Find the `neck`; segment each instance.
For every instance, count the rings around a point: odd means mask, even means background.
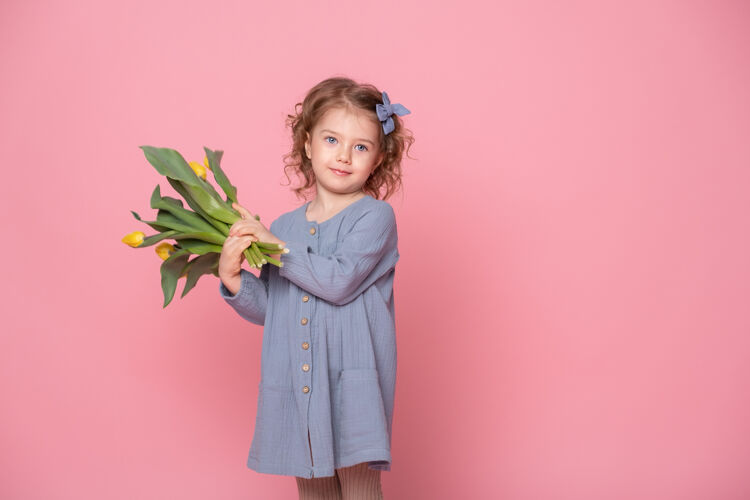
[[[333,193],[318,186],[316,197],[310,204],[310,208],[323,214],[336,212],[340,209],[361,198],[366,194],[361,190],[356,192],[348,193]]]

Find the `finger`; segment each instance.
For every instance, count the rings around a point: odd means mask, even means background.
[[[226,244],[233,246],[240,246],[246,244],[248,245],[254,241],[258,241],[258,238],[252,234],[247,235],[240,235],[228,236],[225,241],[225,245]]]
[[[246,234],[246,229],[245,225],[247,224],[247,220],[243,218],[235,222],[230,228],[229,234],[236,236]]]
[[[255,236],[255,228],[246,224],[240,224],[234,223],[238,225],[231,227],[228,236]]]
[[[241,251],[247,248],[255,241],[257,241],[257,237],[251,235],[249,236],[240,236],[236,237],[236,244],[240,251]]]
[[[237,221],[233,224],[232,225],[229,230],[229,235],[233,236],[237,236],[243,234],[245,234],[245,230],[243,230],[244,225],[246,224],[246,219],[242,219]]]
[[[237,203],[233,201],[232,205],[240,214],[243,219],[246,219],[253,218],[253,215],[246,209]]]
[[[225,242],[225,246],[227,249],[229,254],[232,255],[243,254],[244,250],[252,244],[253,240],[249,237],[228,237]]]

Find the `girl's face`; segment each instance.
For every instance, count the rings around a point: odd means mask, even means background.
[[[379,150],[379,135],[378,122],[369,117],[362,111],[339,108],[332,108],[325,113],[307,136],[305,144],[306,153],[312,164],[318,191],[322,189],[337,194],[347,194],[361,191],[370,174],[381,162],[383,155]]]

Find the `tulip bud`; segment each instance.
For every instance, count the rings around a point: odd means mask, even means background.
[[[192,161],[188,163],[199,178],[200,177],[205,180],[206,178],[206,168],[202,165],[196,161]]]
[[[209,161],[206,155],[204,158],[204,163],[205,167],[209,170],[211,170]]]
[[[166,242],[162,242],[155,247],[155,251],[159,257],[163,260],[167,260],[171,254],[175,252],[175,247],[171,244]]]
[[[123,237],[121,241],[130,246],[135,248],[139,246],[143,243],[145,235],[142,231],[135,231]]]

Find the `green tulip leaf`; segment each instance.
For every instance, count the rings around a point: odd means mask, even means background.
[[[237,188],[233,185],[231,183],[219,165],[224,152],[220,150],[213,151],[203,146],[216,182],[223,190],[227,197],[227,201],[238,202],[237,197]]]
[[[205,232],[215,232],[219,234],[215,228],[201,216],[184,208],[181,200],[169,197],[162,197],[160,193],[160,187],[158,184],[153,192],[150,200],[151,208],[166,210],[189,226]]]
[[[159,233],[145,237],[140,246],[150,246],[169,238],[176,240],[174,252],[162,263],[160,271],[165,308],[174,299],[177,283],[183,274],[187,277],[182,297],[195,287],[200,277],[209,273],[219,277],[218,265],[222,248],[232,224],[241,219],[239,212],[232,207],[232,203],[238,203],[236,186],[231,183],[221,167],[223,151],[204,148],[208,165],[213,174],[214,182],[218,188],[197,174],[181,154],[172,148],[162,148],[145,145],[141,148],[147,160],[170,184],[183,200],[167,196],[162,196],[158,184],[151,195],[151,208],[157,210],[156,220],[144,221],[136,212],[130,211],[136,219],[155,229]],[[278,267],[284,264],[269,255],[281,252],[271,244],[259,243],[243,250],[243,255],[251,266],[261,268],[263,259]],[[197,256],[191,261],[191,255]],[[220,190],[226,197],[222,197]]]
[[[167,177],[182,181],[189,185],[195,186],[199,186],[199,178],[181,154],[177,151],[171,148],[155,147],[145,145],[140,147],[143,151],[147,159],[156,169],[161,174]]]
[[[172,238],[180,232],[172,229],[164,232],[146,237],[143,241],[137,248],[147,247],[166,239]]]
[[[160,224],[178,232],[173,238],[175,239],[184,238],[194,238],[218,245],[222,245],[227,238],[214,231],[210,232],[204,231],[188,225],[183,221],[168,212],[163,210],[158,210],[157,217],[155,223]]]
[[[170,230],[171,228],[164,225],[160,224],[155,221],[143,221],[139,215],[134,211],[131,210],[131,212],[137,220],[138,220],[147,224],[154,229],[161,232]]]
[[[190,256],[190,252],[184,249],[179,249],[171,255],[162,263],[160,268],[161,276],[161,283],[164,299],[163,309],[170,303],[174,296],[178,280],[182,274]]]
[[[171,229],[174,229],[183,232],[191,232],[196,231],[199,229],[194,227],[179,219],[169,212],[161,209],[157,211],[156,223],[161,224]]]
[[[149,162],[154,166],[159,173],[169,178],[181,181],[189,188],[194,198],[207,213],[216,219],[232,223],[241,217],[220,196],[212,185],[197,175],[179,152],[171,148],[161,148],[144,145],[140,146]],[[203,194],[198,194],[201,190]]]
[[[225,238],[217,235],[213,233],[199,232],[183,232],[176,235],[171,238],[179,241],[185,239],[194,239],[203,241],[203,242],[211,244],[219,248],[218,252],[220,252],[224,242]]]
[[[211,185],[201,179],[199,179],[202,184],[198,186],[194,186],[187,183],[184,184],[190,195],[207,214],[220,221],[232,224],[241,218],[238,212],[226,204],[218,195]]]
[[[174,206],[176,208],[180,208],[185,209],[182,200],[175,198],[167,196],[161,196],[160,191],[160,187],[161,186],[157,185],[155,190],[157,191],[158,196],[160,196],[162,201],[163,201],[170,205]],[[157,207],[152,207],[153,208],[159,208]],[[153,199],[153,193],[152,196]]]
[[[175,180],[167,177],[168,183],[184,198],[187,203],[193,210],[207,221],[224,235],[227,236],[229,232],[229,226],[223,222],[215,219],[206,213],[194,199],[190,193],[181,181]]]
[[[211,274],[218,276],[218,267],[220,254],[216,253],[209,253],[199,256],[191,261],[190,261],[185,285],[181,297],[183,297],[195,286],[202,275]]]
[[[220,254],[222,250],[222,246],[210,243],[199,239],[188,237],[183,237],[186,235],[179,235],[175,238],[178,242],[180,247],[189,250],[192,254],[201,255],[209,253],[216,253]]]

